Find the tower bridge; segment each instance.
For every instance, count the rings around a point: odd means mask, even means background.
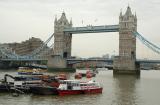
[[[140,74],[140,69],[139,67],[140,63],[145,63],[143,62],[151,63],[149,62],[158,63],[160,62],[159,60],[137,60],[136,57],[136,38],[137,38],[146,46],[153,51],[159,54],[160,54],[160,47],[152,43],[145,38],[140,34],[137,31],[137,16],[131,12],[131,8],[128,6],[126,11],[124,14],[120,13],[119,20],[119,24],[113,25],[90,26],[80,27],[72,27],[72,20],[68,21],[64,12],[62,15],[59,19],[55,18],[54,25],[54,33],[45,41],[43,45],[34,51],[29,54],[24,56],[20,56],[16,54],[13,52],[8,51],[4,46],[0,46],[0,57],[0,61],[33,61],[48,60],[48,64],[47,65],[49,70],[64,70],[73,69],[71,65],[72,64],[78,62],[91,61],[91,60],[91,59],[71,59],[70,60],[71,56],[72,35],[76,34],[91,33],[113,32],[119,32],[119,56],[117,56],[112,60],[103,59],[95,60],[97,59],[92,59],[93,62],[94,60],[99,61],[109,62],[113,63],[113,67],[115,75],[116,74]],[[47,59],[43,58],[43,54],[40,53],[45,50],[44,48],[53,37],[54,35],[54,42],[51,48],[53,49],[51,56]]]
[[[115,57],[114,62],[114,73],[119,74],[123,73],[134,74],[139,74],[140,72],[138,65],[136,65],[136,37],[132,34],[135,34],[133,32],[137,31],[137,19],[136,15],[133,15],[131,11],[131,8],[128,6],[125,14],[120,13],[119,20],[119,24],[117,25],[109,25],[97,26],[77,27],[72,27],[72,21],[69,22],[66,17],[65,13],[62,13],[62,15],[58,21],[56,17],[54,24],[54,49],[52,57],[49,59],[48,64],[48,68],[51,69],[63,69],[67,68],[67,58],[70,58],[71,56],[71,52],[72,36],[73,34],[90,33],[110,32],[119,32],[119,56]]]

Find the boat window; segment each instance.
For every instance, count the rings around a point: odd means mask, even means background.
[[[87,84],[80,84],[80,86],[87,86]]]
[[[79,84],[75,83],[74,86],[79,86]]]
[[[66,82],[64,81],[60,81],[61,84],[66,84]]]

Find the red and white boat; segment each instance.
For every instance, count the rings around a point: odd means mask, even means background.
[[[91,80],[91,81],[86,82],[82,82],[78,80],[63,80],[65,81],[61,81],[60,86],[59,84],[58,92],[60,96],[67,95],[79,94],[98,93],[102,93],[103,87],[97,82]]]

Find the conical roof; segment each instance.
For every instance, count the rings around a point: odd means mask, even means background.
[[[128,5],[126,13],[125,14],[125,15],[130,16],[132,15],[131,9]]]
[[[64,12],[63,12],[60,18],[59,20],[58,18],[58,24],[62,24],[63,22],[64,25],[68,25],[69,23]]]
[[[67,20],[66,17],[65,13],[63,12],[61,16],[60,20]]]

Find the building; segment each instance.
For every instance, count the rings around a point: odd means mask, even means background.
[[[31,54],[34,50],[38,48],[44,44],[44,42],[39,38],[32,37],[32,38],[27,39],[29,40],[23,41],[20,43],[7,43],[3,44],[3,46],[7,46],[8,49],[9,47],[12,51],[13,52],[19,55],[23,55],[21,56]],[[48,57],[52,51],[52,49],[46,46],[45,47],[39,54],[39,56]]]

